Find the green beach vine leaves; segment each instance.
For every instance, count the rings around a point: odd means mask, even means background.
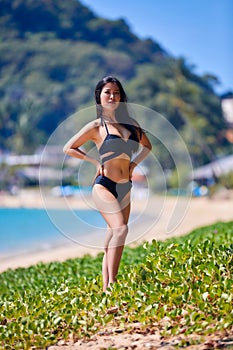
[[[233,222],[216,224],[198,229],[183,237],[169,239],[163,242],[154,241],[150,244],[146,243],[135,248],[126,247],[123,256],[117,282],[112,287],[110,296],[102,292],[102,279],[100,275],[103,253],[95,257],[86,256],[82,258],[68,260],[62,263],[39,264],[26,269],[8,270],[0,275],[0,346],[5,349],[19,349],[44,348],[57,342],[62,339],[67,339],[72,335],[76,339],[87,338],[109,326],[122,331],[138,323],[145,327],[155,327],[164,335],[193,334],[209,334],[219,331],[233,331]]]

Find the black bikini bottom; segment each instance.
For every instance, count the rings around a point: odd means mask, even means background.
[[[103,186],[109,190],[118,200],[120,202],[131,189],[132,187],[132,181],[129,181],[125,183],[117,183],[107,177],[103,175],[100,175],[95,179],[94,184],[99,184]]]

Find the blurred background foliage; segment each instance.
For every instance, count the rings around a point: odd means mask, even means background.
[[[76,111],[94,104],[94,88],[98,80],[109,74],[117,76],[122,82],[126,90],[130,102],[146,106],[162,114],[170,121],[183,137],[189,150],[194,166],[198,166],[210,160],[210,155],[218,156],[229,153],[229,144],[225,138],[225,125],[221,108],[221,100],[214,90],[218,80],[215,76],[200,76],[195,73],[195,67],[188,64],[184,58],[173,58],[156,42],[150,39],[140,39],[131,32],[130,28],[124,19],[113,21],[98,17],[78,0],[0,0],[0,149],[22,154],[33,153],[41,144],[45,144],[49,136],[61,122]],[[152,122],[151,119],[148,123],[148,131]]]

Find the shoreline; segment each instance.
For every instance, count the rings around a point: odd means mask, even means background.
[[[231,192],[231,196],[221,196],[211,199],[205,197],[191,198],[189,201],[187,198],[167,197],[165,198],[154,195],[146,199],[134,198],[132,202],[132,213],[136,215],[137,219],[130,225],[130,229],[133,233],[129,234],[129,241],[126,245],[135,246],[146,241],[150,242],[154,239],[161,240],[165,240],[174,236],[178,236],[186,234],[199,227],[213,224],[219,221],[233,221],[233,197]],[[98,253],[103,252],[103,248],[96,248],[85,245],[78,244],[70,241],[60,246],[13,256],[5,257],[0,260],[0,273],[9,269],[24,268],[40,263],[48,263],[56,261],[62,262],[68,259],[82,257],[85,255],[96,256]],[[19,196],[11,196],[4,194],[0,194],[0,208],[37,208],[46,209],[40,193],[37,191],[31,191],[23,190]],[[66,208],[81,209],[90,209],[89,205],[81,198],[71,197],[65,199]],[[57,208],[64,208],[64,199],[51,197],[46,204],[46,207]]]

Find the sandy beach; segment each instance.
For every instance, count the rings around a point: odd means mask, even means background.
[[[129,230],[134,232],[129,234],[128,244],[133,246],[146,241],[153,241],[151,239],[164,240],[173,236],[177,236],[185,234],[196,228],[214,223],[220,221],[233,221],[233,195],[229,192],[225,192],[210,199],[208,197],[196,198],[182,198],[153,196],[148,199],[142,198],[134,198],[132,204],[132,213],[136,216],[135,225],[134,222]],[[56,247],[51,249],[36,251],[27,254],[8,257],[0,260],[0,273],[10,268],[27,267],[41,262],[44,263],[55,261],[64,261],[71,258],[80,257],[88,254],[94,256],[103,250],[86,245],[79,244],[68,241],[65,245]],[[19,207],[30,208],[59,208],[64,206],[64,199],[51,197],[45,202],[38,191],[23,191],[17,196],[11,196],[4,194],[0,194],[0,207],[15,208]],[[82,209],[88,208],[88,203],[79,198],[71,197],[65,199],[65,205],[71,208]]]

